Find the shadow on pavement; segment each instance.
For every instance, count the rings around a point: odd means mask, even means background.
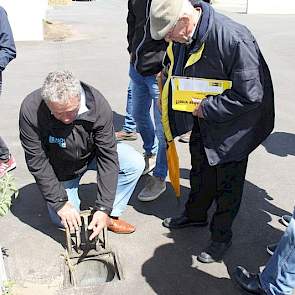
[[[294,150],[295,142],[295,134],[284,132],[273,132],[262,144],[265,148],[268,153],[274,154],[281,157],[285,157],[289,155],[295,155],[295,148]]]
[[[18,198],[14,202],[11,208],[11,212],[23,222],[29,225],[39,231],[49,236],[57,242],[61,244],[64,248],[66,247],[65,238],[65,233],[61,230],[51,223],[48,213],[46,204],[39,190],[37,185],[34,183],[26,186],[20,189]],[[83,183],[79,188],[79,193],[84,197],[81,200],[81,209],[87,209],[91,206],[93,206],[96,196],[96,185],[93,183],[84,185]]]
[[[64,248],[66,247],[65,238],[65,233],[52,224],[48,214],[46,203],[43,198],[36,184],[32,183],[23,187],[24,188],[19,189],[19,196],[14,201],[11,207],[11,212],[20,220],[26,224],[30,225],[33,228],[49,236],[57,242],[61,244]],[[81,184],[79,187],[79,194],[81,201],[81,210],[84,210],[94,206],[96,198],[97,187],[95,183],[90,183],[88,184]]]
[[[34,228],[39,231],[49,236],[55,240],[59,243],[65,248],[65,233],[54,226],[50,221],[48,213],[46,204],[36,184],[32,183],[25,186],[19,190],[19,195],[12,204],[11,211],[18,219]]]
[[[233,244],[224,258],[224,264],[218,263],[207,265],[202,264],[196,260],[196,256],[206,247],[210,237],[209,228],[207,227],[200,228],[194,227],[177,230],[171,230],[167,235],[171,242],[161,246],[156,249],[152,257],[143,264],[142,269],[142,274],[150,285],[156,294],[162,295],[173,294],[239,294],[241,291],[235,287],[233,282],[227,278],[220,278],[218,269],[226,268],[230,278],[234,270],[237,265],[243,265],[253,272],[259,271],[259,268],[265,264],[269,257],[265,250],[266,245],[277,241],[281,237],[282,231],[272,227],[269,223],[272,219],[270,214],[278,217],[289,213],[273,205],[270,201],[273,200],[266,191],[258,187],[250,182],[246,181],[244,191],[242,204],[233,228]],[[179,202],[176,201],[170,185],[169,184],[167,191],[158,199],[152,202],[143,203],[134,198],[131,201],[131,205],[139,212],[145,214],[154,215],[162,219],[169,216],[174,216],[180,214],[184,208],[185,201],[189,192],[188,188],[182,186],[182,196]],[[188,171],[182,170],[182,175],[188,177]],[[211,217],[215,208],[211,208],[209,215]]]
[[[224,259],[224,264],[217,263],[209,265],[204,265],[197,261],[196,257],[207,244],[210,237],[208,227],[198,228],[187,228],[180,230],[167,231],[167,237],[171,239],[171,242],[156,248],[152,257],[142,265],[142,274],[155,293],[160,295],[201,294],[240,294],[229,278],[220,278],[219,274],[225,271],[217,271],[223,267],[227,269],[230,277],[236,265],[243,265],[253,272],[258,271],[260,266],[264,265],[268,258],[265,249],[266,245],[276,241],[280,238],[282,231],[274,228],[268,223],[272,220],[270,214],[280,217],[280,216],[289,213],[275,206],[269,201],[273,200],[266,191],[247,181],[246,181],[241,208],[233,228],[234,235],[233,244]],[[53,226],[49,219],[46,205],[36,184],[30,184],[20,189],[18,197],[11,208],[12,213],[23,222],[49,236],[64,246],[64,233]],[[162,220],[166,217],[180,214],[184,207],[189,191],[186,187],[181,187],[182,197],[177,202],[169,183],[166,192],[159,198],[152,202],[143,203],[137,200],[136,196],[146,180],[146,176],[141,178],[129,203],[140,213],[156,216]],[[96,196],[96,187],[94,183],[80,185],[80,194],[82,198],[82,209],[92,204]],[[182,177],[188,177],[188,171],[182,169]],[[211,217],[214,208],[208,213]]]

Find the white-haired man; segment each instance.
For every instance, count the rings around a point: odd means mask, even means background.
[[[163,87],[168,90],[168,112],[169,116],[170,130],[174,136],[187,132],[193,126],[190,142],[191,163],[192,167],[190,177],[191,190],[184,214],[179,217],[168,218],[163,221],[163,225],[169,228],[180,228],[188,226],[207,226],[207,212],[215,200],[217,206],[210,225],[211,239],[209,246],[197,257],[201,262],[208,263],[221,260],[231,244],[232,234],[232,224],[239,210],[247,165],[248,156],[272,131],[274,124],[274,100],[272,83],[268,67],[260,51],[255,39],[247,28],[216,12],[209,4],[202,1],[174,0],[153,0],[151,4],[150,16],[151,32],[152,37],[157,40],[164,39],[170,41],[165,62],[168,69],[167,83],[173,80],[172,76],[182,76],[195,83],[194,78],[200,78],[222,80],[228,80],[232,81],[232,87],[216,95],[209,95],[198,104],[192,114],[171,109],[172,88]],[[166,107],[163,101],[161,107]],[[185,90],[194,90],[189,87]]]
[[[116,144],[112,118],[112,111],[108,103],[101,93],[94,88],[78,80],[69,71],[57,71],[49,74],[45,80],[42,88],[33,92],[26,97],[21,106],[19,122],[21,142],[25,152],[25,157],[28,168],[34,177],[47,203],[50,217],[53,223],[74,229],[79,227],[81,220],[78,213],[80,208],[80,199],[78,195],[79,182],[83,174],[88,170],[97,170],[97,198],[94,206],[95,212],[89,227],[93,232],[89,239],[94,238],[104,226],[108,226],[108,229],[116,233],[134,233],[135,227],[119,218],[127,205],[138,180],[142,173],[145,164],[142,156],[129,146],[125,144]]]

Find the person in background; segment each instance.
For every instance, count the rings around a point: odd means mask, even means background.
[[[295,215],[295,209],[290,219],[289,224],[284,234],[278,244],[272,256],[266,265],[262,273],[258,274],[249,273],[244,267],[238,266],[234,274],[234,278],[238,285],[249,293],[265,295],[292,295],[295,287],[295,223],[294,219]]]
[[[132,87],[131,85],[132,81],[130,81],[128,86],[127,93],[126,111],[124,119],[124,123],[121,130],[115,133],[117,141],[131,141],[136,140],[138,136],[137,135],[136,123],[132,115]]]
[[[166,48],[166,43],[164,40],[156,41],[151,38],[150,31],[149,11],[152,0],[128,0],[128,15],[127,19],[128,27],[128,32],[127,36],[130,55],[130,68],[129,75],[132,81],[132,100],[133,116],[136,122],[137,129],[141,136],[143,141],[143,147],[145,151],[145,159],[146,165],[143,175],[153,170],[153,176],[148,178],[144,188],[138,195],[138,199],[142,201],[151,201],[157,199],[166,189],[167,164],[166,153],[166,143],[161,120],[161,115],[157,104],[159,97],[159,89],[156,77],[162,68],[162,62]],[[153,107],[154,124],[151,118],[151,107]]]
[[[0,96],[1,98],[2,86],[2,73],[5,69],[9,62],[15,58],[16,58],[16,49],[11,28],[8,19],[6,11],[0,6]],[[11,154],[8,147],[0,135],[0,178],[4,176],[8,172],[16,168],[16,163],[14,158]]]

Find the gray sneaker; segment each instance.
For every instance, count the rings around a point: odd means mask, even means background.
[[[142,174],[143,175],[144,175],[150,172],[155,168],[156,164],[156,155],[154,154],[148,155],[144,154],[145,166],[145,168]]]
[[[140,193],[139,192],[138,199],[141,201],[152,201],[158,198],[166,189],[166,182],[162,180],[159,177],[151,176],[147,181],[145,186]]]

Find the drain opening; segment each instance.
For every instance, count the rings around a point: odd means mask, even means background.
[[[68,288],[71,287],[89,287],[115,281],[121,280],[122,278],[120,275],[116,262],[113,257],[92,257],[90,258],[88,257],[79,262],[77,261],[75,262],[71,261],[71,265],[69,267],[68,262],[63,262],[65,263],[64,276],[64,287]]]
[[[81,230],[71,234],[68,230],[66,233],[67,248],[63,261],[63,284],[64,288],[77,287],[90,287],[123,279],[122,270],[116,252],[112,251],[109,245],[108,240],[107,229],[103,230],[93,243],[87,240],[91,233],[87,232],[88,223],[92,216],[91,211],[87,210],[80,213],[82,220],[82,225]]]

